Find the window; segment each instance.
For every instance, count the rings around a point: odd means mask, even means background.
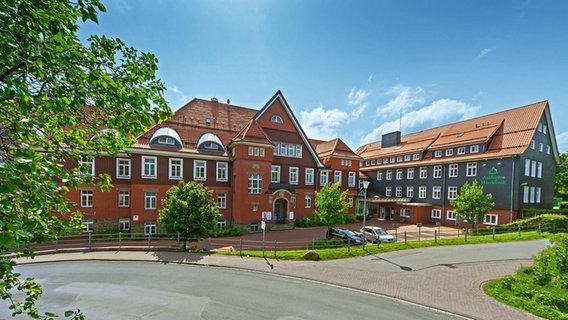
[[[312,198],[311,194],[306,194],[305,197],[305,208],[311,208],[312,204]]]
[[[455,200],[457,197],[457,187],[455,186],[452,186],[448,187],[448,199],[453,200]]]
[[[537,129],[538,127],[537,131],[538,129],[538,132],[542,132],[542,123],[539,123]]]
[[[352,164],[351,160],[347,160],[343,159],[341,161],[341,165],[344,166],[351,166]],[[375,161],[374,159],[373,162]]]
[[[405,155],[404,157],[404,161],[410,161],[411,159],[411,155]]]
[[[391,197],[392,195],[392,187],[388,186],[390,187],[386,187],[385,190],[385,196],[387,197]]]
[[[85,220],[81,222],[84,227],[84,232],[92,232],[93,230],[93,221],[91,220]]]
[[[531,149],[535,150],[534,149],[536,148],[536,144],[535,140],[531,140]]]
[[[228,181],[228,163],[224,162],[217,162],[216,165],[216,172],[217,172],[216,176],[216,180],[219,181]]]
[[[413,154],[413,160],[420,160],[420,154]]]
[[[470,146],[470,153],[478,153],[479,151],[479,146],[477,145],[472,145],[474,146]]]
[[[419,187],[418,198],[425,199],[427,195],[427,191],[426,186],[421,186]]]
[[[530,203],[534,203],[535,201],[535,194],[536,190],[534,186],[531,186],[530,189],[529,201]]]
[[[155,234],[156,232],[156,227],[157,227],[155,222],[145,222],[144,227],[144,234],[147,235]]]
[[[277,143],[276,147],[274,149],[274,155],[275,155],[300,158],[302,157],[302,145],[297,144],[293,144],[280,142],[281,143]]]
[[[254,203],[252,203],[252,210],[253,212],[257,212],[258,210],[258,203],[256,202]]]
[[[342,172],[340,171],[335,171],[334,174],[334,183],[339,183],[340,186],[341,184],[342,176]]]
[[[126,219],[119,219],[119,225],[118,227],[120,231],[125,231],[130,230],[130,220],[125,218]]]
[[[387,170],[386,173],[386,180],[392,180],[392,170]]]
[[[523,203],[528,203],[529,199],[529,188],[530,190],[529,186],[524,186],[523,191]]]
[[[448,176],[451,177],[458,177],[458,164],[450,164],[449,167],[449,171]]]
[[[420,167],[420,179],[426,179],[427,177],[427,167]]]
[[[524,170],[525,176],[530,176],[530,174],[531,160],[529,159],[525,159],[525,168]]]
[[[79,164],[81,173],[88,175],[94,176],[95,174],[95,160],[94,158],[90,160],[83,160],[79,161]]]
[[[476,176],[477,172],[477,163],[475,162],[471,163],[467,163],[467,167],[466,176]]]
[[[125,159],[117,158],[117,170],[116,174],[118,179],[127,179],[131,177],[130,169],[131,165],[131,160],[129,159]]]
[[[431,217],[435,219],[441,219],[441,210],[439,209],[432,209],[431,213]]]
[[[538,151],[540,152],[544,152],[544,145],[541,141],[539,144]]]
[[[446,149],[445,151],[445,155],[448,156],[452,156],[453,154],[453,149]]]
[[[537,162],[533,160],[531,160],[531,177],[536,177],[536,174]]]
[[[457,150],[457,154],[460,155],[466,154],[465,153],[465,147],[459,147]]]
[[[535,194],[535,201],[536,203],[540,203],[541,201],[541,187],[536,187]]]
[[[545,134],[547,134],[547,126],[545,125],[543,125],[543,131],[541,131]]]
[[[348,186],[351,187],[355,187],[356,185],[356,172],[349,172],[348,179]]]
[[[217,228],[222,229],[226,227],[226,220],[218,220],[217,223]]]
[[[206,161],[202,160],[194,160],[194,180],[206,180]]]
[[[158,143],[160,144],[175,145],[175,140],[173,138],[169,137],[162,137],[158,138]]]
[[[441,178],[442,176],[442,166],[434,166],[433,171],[433,178]]]
[[[436,150],[434,153],[434,157],[442,157],[442,151],[440,150]]]
[[[289,183],[292,184],[298,184],[299,178],[299,168],[295,167],[290,167],[289,176]]]
[[[434,186],[432,190],[432,198],[435,199],[441,199],[441,187],[439,186]]]
[[[455,211],[451,210],[448,210],[447,213],[446,219],[449,220],[456,220],[456,215]]]
[[[181,179],[183,170],[182,169],[183,164],[182,159],[169,158],[169,178],[172,179]]]
[[[118,193],[118,207],[129,207],[130,205],[130,191],[128,190],[120,190],[119,188]]]
[[[250,232],[258,232],[259,230],[259,223],[257,222],[251,222],[250,225]]]
[[[156,191],[145,191],[145,209],[148,210],[155,210],[157,202]]]
[[[543,163],[539,162],[537,164],[537,171],[536,175],[538,178],[542,178],[542,164]]]
[[[499,224],[497,223],[498,219],[498,215],[492,214],[486,214],[484,217],[484,224],[495,225]]]
[[[274,183],[279,183],[280,181],[280,166],[272,166],[271,171],[271,182]]]
[[[402,162],[403,161],[403,157],[401,156],[397,156],[397,162]]]
[[[262,175],[257,173],[251,173],[250,175],[249,173],[248,184],[248,193],[251,194],[261,194],[262,192]]]
[[[271,116],[270,121],[276,123],[280,123],[282,124],[284,122],[282,116],[276,114]]]
[[[327,184],[329,180],[329,171],[321,171],[320,174],[320,185],[322,186]]]
[[[403,178],[403,169],[397,169],[396,174],[396,180],[402,180]]]
[[[412,198],[414,195],[414,187],[412,186],[408,186],[406,189],[406,196],[410,198]]]
[[[93,207],[93,190],[89,189],[82,189],[81,192],[81,207],[87,208],[88,207]]]
[[[397,186],[395,190],[395,196],[398,197],[402,197],[402,188],[401,186]]]
[[[396,162],[396,158],[394,157],[390,157],[390,161],[389,159],[390,163],[395,163]]]
[[[226,192],[218,192],[217,195],[217,200],[218,208],[221,209],[226,209],[227,199],[227,197]]]
[[[377,171],[377,180],[383,180],[383,172],[381,171]]]
[[[414,168],[410,168],[408,169],[407,170],[407,179],[414,179]]]
[[[405,217],[409,218],[410,216],[410,210],[408,209],[404,209],[404,208],[400,210],[400,215],[401,217]]]
[[[374,160],[371,160],[371,165],[376,165],[376,160],[372,159]]]
[[[551,147],[552,146],[548,145],[546,147],[546,153],[549,154],[551,153]]]
[[[260,157],[264,157],[264,148],[254,147],[249,147],[248,150],[248,154],[249,156]]]
[[[145,178],[156,178],[157,174],[156,172],[157,158],[155,157],[143,156],[142,159],[142,177]]]
[[[305,184],[308,185],[313,185],[314,183],[314,172],[315,172],[313,168],[306,168],[305,171]]]

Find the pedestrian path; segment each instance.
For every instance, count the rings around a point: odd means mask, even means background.
[[[442,310],[473,319],[498,319],[502,320],[535,319],[539,318],[523,311],[509,307],[485,295],[482,290],[482,286],[486,281],[512,274],[521,266],[532,264],[532,258],[548,245],[548,239],[534,241],[439,247],[406,250],[332,261],[293,261],[221,255],[217,254],[186,253],[162,251],[153,252],[145,251],[101,251],[64,253],[36,256],[34,260],[19,259],[18,264],[64,261],[88,260],[135,261],[152,261],[166,263],[182,263],[243,269],[283,276],[289,276],[328,283],[396,298]]]

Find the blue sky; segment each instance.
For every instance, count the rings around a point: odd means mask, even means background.
[[[81,28],[80,35],[101,34],[119,38],[140,50],[154,53],[159,60],[159,76],[167,86],[166,98],[174,111],[195,97],[207,99],[213,97],[238,105],[258,109],[278,90],[282,92],[310,138],[327,139],[340,138],[354,149],[365,143],[380,140],[381,134],[398,130],[401,122],[403,134],[545,100],[549,101],[560,153],[568,150],[568,1],[348,1],[322,0],[257,1],[123,0],[103,1],[108,11],[99,16],[99,24],[88,23]]]

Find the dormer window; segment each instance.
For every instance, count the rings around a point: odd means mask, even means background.
[[[158,143],[161,144],[173,145],[175,144],[175,140],[173,138],[169,137],[161,137],[159,138],[158,139]]]
[[[180,137],[176,130],[168,127],[162,127],[155,131],[151,138],[149,143],[152,145],[160,145],[173,146],[181,148],[183,145]]]
[[[272,115],[270,119],[271,122],[280,123],[284,123],[282,116],[281,116],[277,114],[273,115]]]
[[[216,135],[212,133],[204,133],[199,139],[197,145],[197,149],[201,151],[207,151],[224,152],[224,148],[222,143],[219,137]]]

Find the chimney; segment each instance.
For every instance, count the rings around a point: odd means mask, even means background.
[[[218,102],[218,99],[216,97],[212,97],[211,100],[213,102]]]
[[[227,99],[227,104],[230,104],[230,99]]]
[[[381,143],[381,148],[386,148],[394,146],[400,145],[401,139],[401,133],[400,131],[396,131],[387,134],[383,134],[382,136]]]

